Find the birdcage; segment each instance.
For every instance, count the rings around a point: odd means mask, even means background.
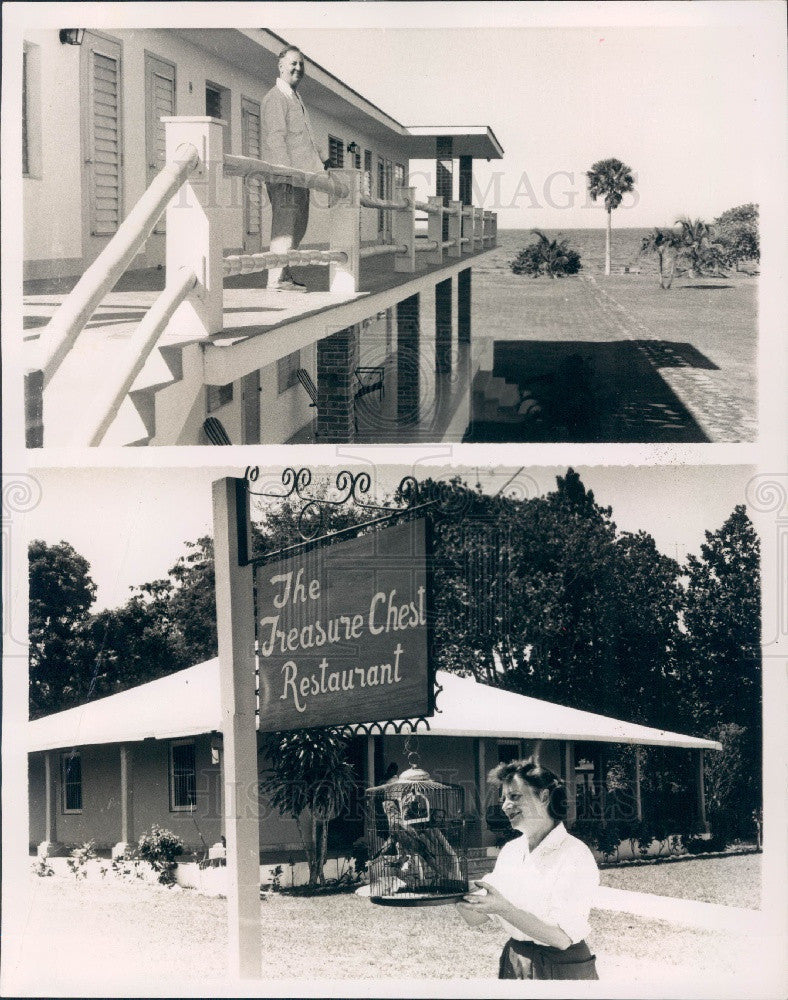
[[[421,767],[411,766],[399,776],[384,784],[368,789],[365,796],[367,843],[369,855],[370,898],[373,902],[397,905],[418,905],[447,902],[458,898],[468,891],[467,850],[464,811],[464,792],[460,786],[436,781]]]

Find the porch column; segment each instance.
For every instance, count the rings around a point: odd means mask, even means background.
[[[439,136],[436,140],[436,195],[442,197],[444,206],[448,206],[453,196],[453,165],[452,150],[453,144],[452,137],[443,137]],[[443,234],[443,240],[448,240],[448,218],[444,217]]]
[[[435,367],[436,375],[451,375],[452,367],[452,279],[448,278],[438,283],[435,287]]]
[[[369,734],[366,738],[366,762],[365,779],[367,787],[373,787],[376,781],[375,768],[375,737]]]
[[[487,792],[485,747],[484,738],[474,738],[474,745],[475,783],[476,810],[478,814],[479,834],[478,846],[483,846],[486,829],[486,802]]]
[[[65,853],[65,847],[57,841],[57,777],[58,757],[56,752],[45,752],[44,758],[45,780],[45,839],[37,846],[37,857],[55,857]]]
[[[699,825],[704,833],[709,833],[710,830],[706,815],[705,794],[704,765],[704,750],[701,748],[694,751],[696,759],[696,767],[695,771],[696,777],[697,811]]]
[[[420,297],[418,293],[397,303],[397,424],[417,423],[420,416]]]
[[[220,820],[220,837],[209,849],[208,856],[210,860],[226,859],[226,823],[224,759],[223,738],[221,733],[211,733],[211,761],[217,768],[218,804],[216,802],[216,795],[213,796],[214,804],[218,805],[218,813]]]
[[[112,858],[118,858],[125,857],[133,847],[133,764],[132,747],[123,743],[120,747],[120,793],[121,815],[121,832],[120,841],[112,848]]]
[[[575,760],[574,745],[574,741],[566,740],[564,744],[563,762],[564,768],[564,778],[566,787],[567,803],[568,807],[567,812],[567,823],[571,826],[576,822],[577,816]]]
[[[354,412],[354,372],[358,365],[359,347],[358,327],[352,326],[339,331],[319,341],[317,347],[317,435],[319,443],[351,443],[355,437]]]
[[[458,273],[458,343],[470,343],[471,337],[471,267]],[[460,200],[464,206],[472,204],[472,156],[460,156],[459,161],[459,190]],[[463,249],[468,253],[468,248]]]
[[[607,799],[607,787],[606,783],[607,775],[607,748],[604,744],[600,744],[598,754],[599,771],[597,780],[598,782],[598,791],[601,814],[600,818],[603,826],[607,823],[606,811]]]
[[[638,821],[642,821],[642,807],[641,784],[641,752],[640,747],[635,747],[635,761],[634,788],[636,811],[636,817]]]

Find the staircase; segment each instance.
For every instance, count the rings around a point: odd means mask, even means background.
[[[540,422],[542,418],[541,406],[529,393],[522,393],[517,385],[501,377],[493,375],[492,371],[480,370],[475,375],[472,386],[472,422],[520,425],[530,422]]]

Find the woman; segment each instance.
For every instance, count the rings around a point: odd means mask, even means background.
[[[498,976],[502,979],[598,979],[594,958],[585,942],[592,899],[600,880],[595,860],[587,846],[569,834],[563,823],[566,813],[566,794],[562,780],[531,758],[498,765],[488,777],[501,788],[501,805],[513,829],[522,835],[503,845],[491,875],[475,884],[483,891],[466,896],[457,906],[469,925],[475,926],[493,917],[511,934],[501,956]]]

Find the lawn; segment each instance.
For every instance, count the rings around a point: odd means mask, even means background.
[[[657,864],[640,865],[606,869],[601,872],[601,884],[614,888],[739,907],[758,909],[761,904],[761,875],[762,855],[753,853],[739,856],[683,859]]]
[[[7,940],[3,959],[27,971],[25,982],[45,996],[47,984],[56,984],[61,996],[72,985],[97,987],[110,977],[126,989],[163,987],[171,979],[205,992],[213,982],[226,976],[226,902],[190,891],[114,880],[77,882],[71,877],[31,878],[32,902],[25,920],[20,952]],[[494,978],[504,933],[491,925],[475,931],[467,927],[451,906],[412,908],[378,907],[354,894],[310,899],[275,894],[260,903],[265,979],[347,980],[436,979],[484,980]],[[590,941],[599,958],[600,975],[611,982],[686,982],[694,978],[732,983],[743,970],[743,956],[759,944],[741,935],[714,933],[620,913],[593,911]],[[707,862],[693,862],[604,873],[604,881],[619,875],[633,878],[626,887],[643,889],[650,883],[664,883],[663,870],[674,870],[675,885],[686,883],[693,866],[698,864],[699,880],[711,881]],[[716,862],[721,873],[729,864],[732,881],[748,876],[741,864],[751,859],[733,858]]]

